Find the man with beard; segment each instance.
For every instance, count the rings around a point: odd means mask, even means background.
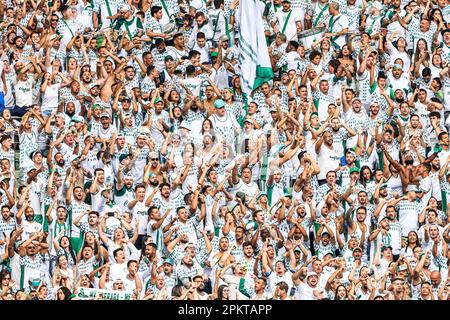
[[[203,271],[201,267],[197,264],[194,264],[194,260],[190,254],[186,253],[185,253],[180,262],[177,266],[175,274],[176,273],[178,281],[180,281],[187,288],[188,284],[193,278],[194,277],[199,274]],[[185,235],[186,240],[187,240],[187,235]]]
[[[133,184],[134,186],[133,175],[129,174],[124,175],[123,169],[123,165],[119,165],[119,169],[117,173],[117,181],[114,187],[114,199],[116,204],[120,207],[122,211],[125,211],[127,207],[129,202],[133,200]],[[127,155],[123,155],[120,157],[127,157]]]
[[[147,212],[149,217],[147,227],[146,234],[151,237],[153,241],[156,245],[157,249],[162,249],[163,245],[163,236],[162,225],[165,220],[171,211],[167,209],[162,217],[159,210],[156,206],[151,206]]]
[[[16,226],[21,224],[21,217],[17,222],[16,219],[17,219],[11,211],[10,207],[7,205],[3,205],[1,208],[0,227],[0,231],[4,233],[5,234],[10,235],[13,230],[16,229]],[[2,242],[2,246],[5,242],[5,239],[3,233],[0,237],[0,238]]]
[[[236,164],[233,168],[232,176],[233,192],[235,195],[238,192],[244,192],[250,199],[254,197],[255,193],[259,192],[259,188],[256,182],[252,181],[252,170],[248,167],[243,168],[241,172],[241,178],[238,177],[238,164],[236,160]]]
[[[147,225],[149,221],[148,207],[144,201],[145,199],[145,186],[141,184],[137,184],[135,188],[135,195],[134,199],[128,202],[128,208],[132,213],[133,219],[135,222],[139,222],[139,226],[138,237],[136,241],[136,247],[139,251],[142,247],[142,241],[144,237],[147,233]]]
[[[356,209],[356,222],[352,217],[353,208],[348,209],[346,215],[346,219],[348,226],[348,234],[351,238],[351,236],[355,236],[356,240],[362,244],[363,248],[367,248],[367,241],[370,235],[370,227],[369,229],[370,223],[366,224],[367,209],[363,206],[361,206]],[[361,240],[364,239],[364,241]]]
[[[81,215],[85,212],[90,211],[90,206],[84,202],[85,196],[84,190],[81,186],[77,185],[73,186],[73,179],[67,191],[65,201],[66,199],[66,205],[69,218],[69,226],[71,231],[70,235],[70,239],[71,245],[74,250],[77,254],[81,247],[83,238],[81,237],[81,233],[79,227],[75,225],[74,221]]]
[[[71,90],[61,90],[60,93],[65,102],[73,102],[75,105],[75,111],[78,115],[81,111],[81,105],[80,100],[82,100],[82,98],[80,95],[80,83],[76,80],[74,80],[70,83],[69,88]]]
[[[292,275],[293,284],[295,288],[295,292],[294,295],[297,300],[316,300],[320,299],[324,297],[325,291],[324,289],[318,286],[319,282],[319,277],[317,273],[313,271],[307,273],[306,278],[300,280],[300,274],[306,272],[301,268]]]
[[[347,141],[352,137],[356,136],[356,132],[352,128],[348,127],[345,122],[341,123],[340,119],[337,117],[333,117],[328,125],[331,129],[330,132],[333,137],[333,146],[337,153],[343,155],[345,147],[349,148],[352,146],[347,145]],[[359,104],[356,101],[355,104]]]
[[[399,89],[403,91],[405,92],[403,93],[409,93],[410,91],[410,80],[408,76],[404,74],[402,66],[399,62],[404,62],[400,59],[396,59],[395,62],[396,62],[392,67],[392,72],[390,75],[388,72],[388,77],[389,83],[391,88],[394,92]]]
[[[240,247],[242,248],[243,254],[241,257],[237,257],[237,262],[243,265],[246,275],[248,274],[252,274],[254,270],[254,266],[256,260],[254,256],[254,250],[252,244],[248,241],[244,241]],[[245,231],[241,228],[238,230],[242,230],[242,236]],[[243,240],[243,235],[241,240],[242,242]],[[237,242],[237,246],[239,247],[239,245]]]
[[[92,132],[93,137],[94,135],[95,140],[99,147],[102,143],[108,144],[112,142],[115,138],[115,136],[113,140],[113,136],[117,133],[117,129],[115,127],[111,126],[111,117],[109,113],[105,111],[101,114],[100,118],[102,126],[96,130]]]
[[[446,163],[447,159],[450,158],[450,144],[449,133],[444,131],[443,131],[438,134],[438,145],[435,146],[429,153],[429,154],[433,152],[438,152],[438,156],[440,161],[440,163]]]
[[[215,272],[220,272],[219,277],[228,285],[229,289],[229,300],[246,300],[253,296],[254,287],[255,287],[253,279],[250,277],[246,277],[243,266],[238,263],[230,263],[224,267],[221,271],[217,270]],[[231,274],[226,272],[232,267],[233,273]]]
[[[46,259],[49,259],[48,250],[48,245],[43,240],[45,235],[41,232],[36,232],[31,236],[18,247],[18,251],[20,258],[20,270],[21,274],[20,279],[20,290],[28,289],[28,287],[36,282],[43,281],[40,283],[49,283],[49,276],[48,271],[45,271],[44,264]]]
[[[31,238],[37,234],[42,232],[42,216],[35,216],[35,212],[28,199],[28,202],[24,203],[17,213],[16,221],[21,221],[21,223],[17,225],[23,228],[22,240],[26,240]],[[23,214],[25,214],[25,220],[21,219]],[[36,221],[40,219],[41,221]]]
[[[193,287],[195,288],[192,296],[194,300],[208,300],[208,295],[205,291],[204,293],[205,285],[205,283],[202,275],[197,275],[193,277],[192,282]]]
[[[391,251],[391,239],[389,235],[390,224],[390,220],[385,215],[380,221],[377,228],[371,233],[368,240],[371,242],[370,249],[370,261],[374,261],[374,258],[381,256],[382,243],[384,247],[389,247]],[[387,265],[383,266],[388,270],[387,269]]]
[[[132,153],[130,167],[132,168],[131,170],[135,183],[140,183],[143,181],[144,171],[146,170],[142,170],[147,164],[147,157],[152,149],[153,149],[154,145],[153,141],[147,135],[148,131],[146,129],[145,131],[141,129],[141,131],[136,138],[136,145],[133,145],[129,151],[131,155]],[[158,157],[151,157],[150,159],[158,159]]]

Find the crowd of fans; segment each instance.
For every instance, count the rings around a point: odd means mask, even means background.
[[[239,2],[261,0],[2,0],[0,7],[0,126],[1,206],[0,229],[0,297],[4,300],[51,300],[104,299],[153,300],[326,300],[446,300],[450,298],[449,260],[450,256],[450,138],[450,0],[334,0],[267,0],[264,11],[255,19],[263,19],[274,78],[248,93],[241,88],[239,25]]]

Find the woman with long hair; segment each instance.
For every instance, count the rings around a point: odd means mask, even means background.
[[[406,53],[407,47],[407,43],[405,37],[399,37],[397,40],[393,41],[393,39],[396,34],[393,32],[386,42],[387,51],[389,54],[389,64],[392,65],[394,64],[396,59],[400,58],[403,62],[403,68],[402,68],[405,73],[408,72],[411,66],[411,60],[407,52]]]
[[[421,246],[420,242],[419,237],[416,231],[410,231],[404,244],[404,246],[401,250],[401,254],[405,256],[406,257],[413,257],[414,255],[414,248],[419,247]]]
[[[131,241],[127,237],[125,231],[121,227],[115,228],[113,235],[112,240],[107,237],[106,236],[103,230],[103,224],[105,220],[102,218],[102,222],[99,226],[99,236],[102,242],[107,246],[108,252],[109,261],[115,261],[114,256],[114,251],[117,249],[122,248],[126,259],[138,251]]]
[[[334,300],[352,300],[352,299],[347,289],[344,285],[340,285],[336,288],[334,296]]]
[[[62,287],[57,290],[56,299],[57,300],[71,300],[72,296],[72,292],[67,288],[66,287]]]

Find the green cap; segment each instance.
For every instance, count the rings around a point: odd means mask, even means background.
[[[225,106],[225,102],[221,99],[217,99],[216,101],[215,99],[214,105],[215,109],[217,109],[224,108]]]
[[[157,97],[154,101],[155,104],[161,102],[163,102],[162,99],[158,98]]]
[[[218,56],[218,52],[216,51],[214,51],[211,53],[211,57],[217,57]]]
[[[351,168],[350,169],[350,174],[355,173],[353,172],[359,173],[360,171],[361,170],[357,167],[353,167]]]

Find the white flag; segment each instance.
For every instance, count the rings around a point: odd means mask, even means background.
[[[272,69],[268,52],[264,30],[262,14],[264,9],[264,4],[259,0],[240,0],[240,10],[239,14],[240,18],[239,24],[240,28],[239,47],[239,63],[241,70],[242,90],[248,95],[263,83],[273,79],[274,74]]]

